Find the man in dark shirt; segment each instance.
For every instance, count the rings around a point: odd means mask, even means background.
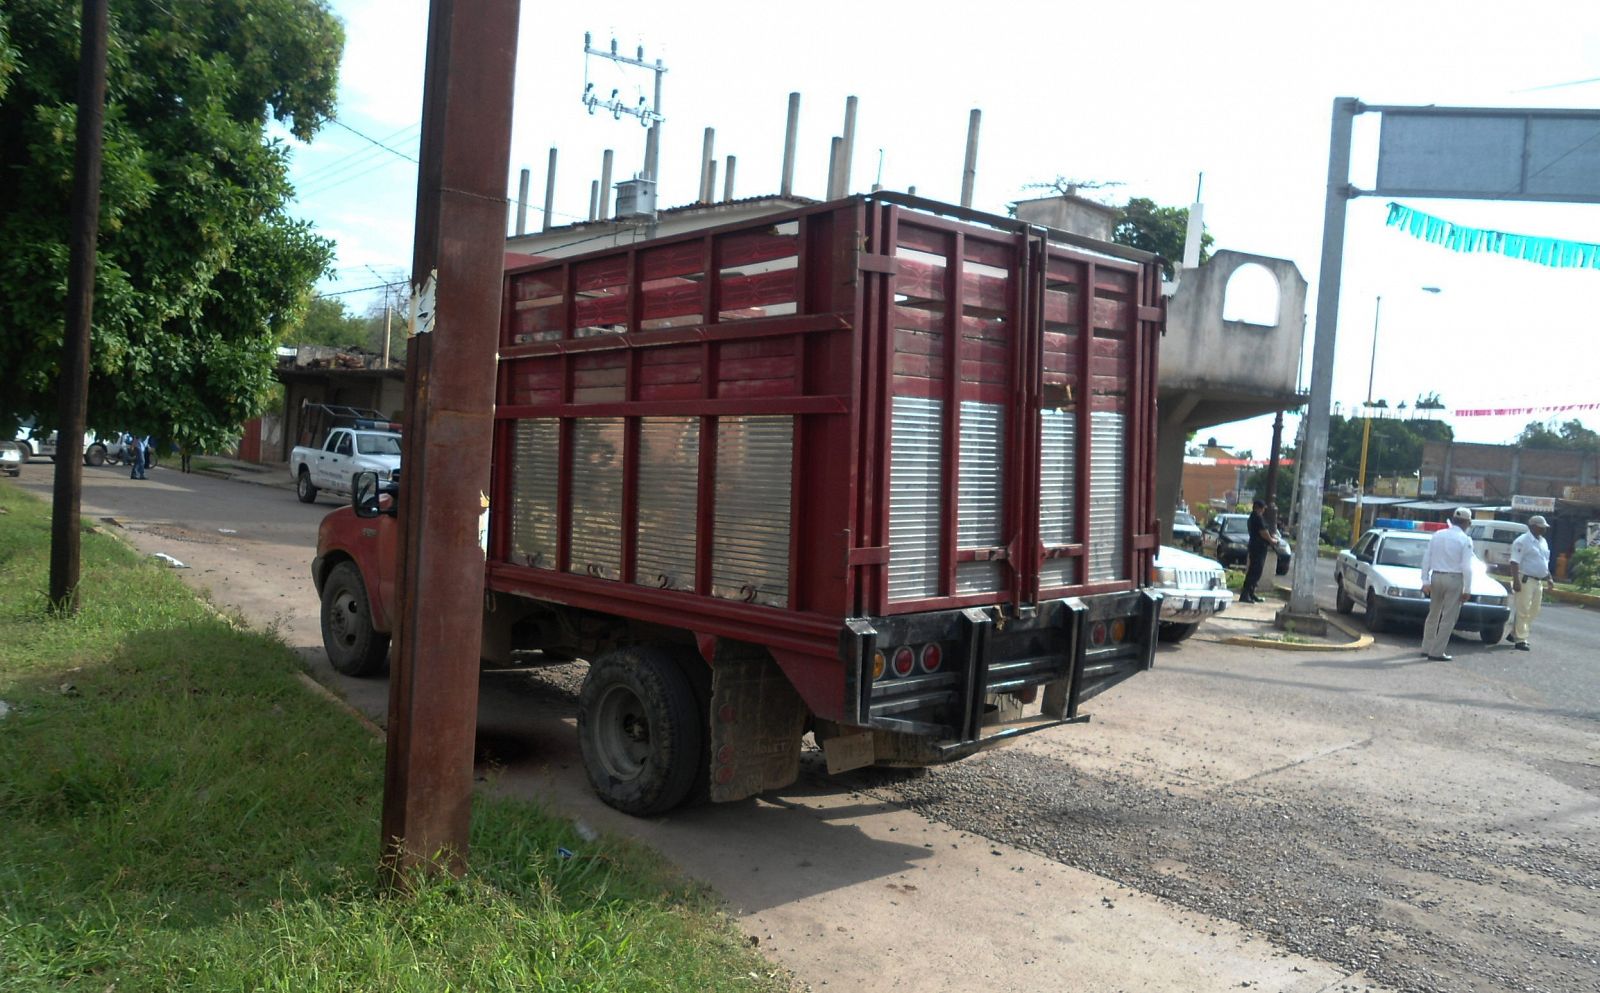
[[[1241,590],[1240,601],[1244,603],[1258,603],[1263,601],[1256,593],[1256,587],[1262,575],[1266,555],[1273,545],[1273,538],[1264,516],[1265,501],[1256,498],[1253,503],[1247,526],[1249,534],[1247,550],[1248,554],[1246,576]]]

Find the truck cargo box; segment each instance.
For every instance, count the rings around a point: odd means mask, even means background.
[[[906,198],[873,195],[762,220],[519,269],[507,275],[500,345],[491,588],[767,647],[818,719],[949,734],[956,749],[973,742],[981,688],[1017,690],[1062,680],[1061,659],[1085,655],[1066,708],[1150,660],[1143,619],[1096,633],[1096,614],[1129,616],[1125,595],[1138,596],[1156,544],[1153,502],[1155,355],[1164,316],[1154,260],[1106,245],[1052,241],[1041,229]],[[894,650],[945,645],[935,670],[895,674]],[[874,675],[874,654],[888,650],[886,673]]]

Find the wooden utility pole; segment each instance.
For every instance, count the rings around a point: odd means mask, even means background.
[[[390,882],[403,887],[411,870],[464,872],[468,847],[479,670],[484,564],[478,529],[483,495],[488,493],[496,351],[503,271],[505,212],[519,0],[432,0],[430,7],[412,283],[417,332],[408,345],[407,394],[403,440],[404,488],[400,495],[399,607],[392,660],[381,856]]]
[[[58,423],[53,498],[51,558],[49,599],[52,609],[62,614],[75,612],[80,571],[80,518],[85,424],[100,195],[108,23],[107,0],[82,0],[74,186],[70,207],[71,224],[65,331],[58,389]]]

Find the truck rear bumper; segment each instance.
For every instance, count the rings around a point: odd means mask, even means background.
[[[1153,664],[1161,594],[1147,589],[1048,601],[1006,617],[997,606],[850,620],[842,634],[841,654],[846,663],[847,724],[926,739],[931,761],[952,760],[1020,735],[1079,720],[1078,707],[1084,701]],[[997,694],[1040,704],[1037,716],[1005,721]],[[921,663],[924,647],[938,645],[942,663],[930,671]],[[909,672],[896,672],[895,659],[909,648],[916,662]]]

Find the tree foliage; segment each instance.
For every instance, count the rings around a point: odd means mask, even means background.
[[[1113,222],[1112,237],[1113,242],[1156,254],[1164,260],[1164,275],[1170,280],[1173,275],[1173,262],[1182,261],[1187,237],[1189,208],[1159,206],[1150,198],[1134,197],[1121,206],[1115,208],[1117,215]],[[1120,182],[1070,179],[1059,175],[1052,180],[1026,184],[1026,189],[1054,192],[1061,196],[1079,196],[1086,191],[1100,190],[1124,185]],[[1214,238],[1202,229],[1200,252],[1200,263],[1210,258]]]
[[[321,0],[131,0],[110,9],[101,210],[92,337],[88,424],[97,430],[146,430],[192,450],[221,444],[254,413],[270,385],[278,336],[306,309],[311,285],[327,267],[333,246],[288,214],[287,150],[266,131],[271,119],[308,141],[333,111],[344,29]],[[6,250],[0,257],[0,406],[0,425],[31,415],[53,421],[64,325],[70,194],[74,171],[79,4],[54,0],[5,0],[0,9],[0,212],[5,221]]]
[[[365,349],[369,347],[369,323],[367,319],[348,313],[343,303],[336,298],[313,298],[298,324],[286,332],[284,340],[287,344],[323,345],[342,348],[356,347]]]
[[[1164,268],[1167,279],[1173,277],[1172,262],[1182,261],[1187,235],[1189,208],[1159,206],[1149,198],[1134,197],[1119,209],[1119,215],[1113,227],[1112,238],[1114,242],[1157,254],[1166,261]],[[1199,259],[1203,263],[1209,258],[1214,239],[1202,230]]]
[[[1371,424],[1365,479],[1369,486],[1378,477],[1410,476],[1420,471],[1424,445],[1430,441],[1452,441],[1453,429],[1442,421],[1418,418],[1374,417]],[[1329,419],[1327,455],[1329,462],[1326,478],[1329,483],[1355,483],[1359,478],[1364,419],[1359,417],[1346,418],[1335,413]],[[1298,462],[1298,449],[1289,444],[1284,450],[1276,484],[1275,498],[1280,509],[1291,506],[1295,476],[1288,463]],[[1264,494],[1266,469],[1252,470],[1245,484]]]
[[[1584,426],[1581,420],[1574,418],[1558,425],[1553,420],[1549,423],[1533,422],[1528,423],[1515,441],[1517,445],[1525,448],[1590,452],[1600,452],[1600,434]]]

